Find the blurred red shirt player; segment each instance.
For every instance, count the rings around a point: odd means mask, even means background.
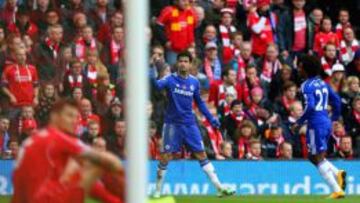
[[[24,142],[23,146],[19,153],[15,167],[13,180],[14,186],[14,193],[12,203],[43,203],[47,202],[56,203],[80,203],[84,202],[84,191],[92,186],[94,182],[89,182],[88,185],[81,184],[81,177],[75,177],[67,178],[65,171],[70,160],[87,160],[106,170],[117,172],[122,171],[121,163],[114,155],[104,152],[98,152],[84,145],[78,139],[68,135],[74,135],[79,113],[76,102],[68,100],[62,100],[55,104],[50,115],[50,123],[47,128],[36,132]]]

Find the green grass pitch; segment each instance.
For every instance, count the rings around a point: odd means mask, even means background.
[[[207,196],[189,196],[187,197],[176,197],[176,203],[333,203],[331,202],[338,203],[360,203],[360,196],[348,196],[344,199],[336,200],[328,200],[323,196],[239,196],[227,198],[219,198]],[[7,203],[10,201],[10,197],[0,196],[0,203]],[[86,203],[97,203],[96,201],[88,200],[87,199]]]

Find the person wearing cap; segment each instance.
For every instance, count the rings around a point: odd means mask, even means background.
[[[228,64],[231,60],[233,58],[232,47],[231,37],[237,30],[233,24],[233,17],[234,13],[233,9],[229,8],[224,8],[222,9],[221,10],[221,22],[219,26],[220,39],[222,44],[222,59],[224,64]]]
[[[177,54],[184,51],[189,47],[194,45],[194,33],[197,22],[197,18],[195,13],[193,9],[189,5],[189,0],[175,0],[173,5],[165,7],[161,12],[156,21],[158,34],[160,40],[165,46],[167,50],[166,55],[167,62],[171,65],[175,64]]]
[[[259,57],[265,54],[268,43],[275,43],[276,41],[277,18],[275,14],[269,10],[270,8],[270,0],[257,0],[257,9],[252,9],[249,13],[247,22],[248,26],[251,31],[251,39],[253,47],[253,54]]]
[[[203,63],[203,71],[206,75],[210,83],[215,82],[221,80],[222,65],[218,56],[218,48],[215,42],[208,42],[205,47],[205,57]]]
[[[328,82],[329,84],[335,92],[340,92],[342,89],[342,85],[343,87],[346,78],[345,74],[345,70],[344,66],[340,63],[337,63],[332,66],[332,74]]]
[[[29,12],[25,7],[19,7],[17,12],[16,15],[17,17],[15,22],[11,22],[8,26],[7,28],[10,33],[13,33],[21,35],[28,35],[34,40],[37,38],[38,34],[38,27],[34,23],[30,21],[30,17]]]

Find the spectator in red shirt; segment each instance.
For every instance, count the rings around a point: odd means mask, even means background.
[[[232,94],[237,99],[243,98],[242,97],[242,93],[240,85],[237,83],[236,78],[236,73],[234,70],[230,69],[225,69],[222,73],[222,80],[218,83],[212,83],[210,87],[209,94],[208,102],[213,103],[217,107],[218,107],[224,103],[226,99],[226,95],[228,94]]]
[[[177,0],[174,2],[174,6],[170,6],[166,7],[162,10],[160,15],[157,19],[157,27],[159,31],[159,36],[161,41],[165,46],[167,50],[166,55],[167,62],[172,65],[175,64],[176,60],[177,53],[184,51],[189,47],[194,45],[194,33],[197,21],[195,12],[189,5],[189,0]]]
[[[6,66],[2,76],[2,82],[3,86],[2,89],[4,93],[8,96],[13,107],[21,107],[27,105],[38,105],[38,77],[36,68],[32,65],[26,63],[26,51],[23,49],[18,49],[16,52],[16,64]]]
[[[19,7],[19,8],[16,15],[17,17],[15,22],[11,22],[7,27],[8,31],[15,34],[22,35],[26,34],[30,36],[33,40],[36,40],[38,35],[38,28],[30,19],[29,13],[27,9],[23,7]]]
[[[265,54],[266,50],[268,44],[276,42],[276,35],[277,19],[274,13],[270,11],[270,0],[257,0],[257,9],[253,9],[249,12],[247,22],[248,26],[251,31],[251,38],[253,49],[252,47],[253,54],[259,57]]]
[[[101,26],[98,31],[97,38],[101,43],[105,43],[107,40],[107,39],[111,38],[111,31],[116,27],[123,27],[124,25],[124,19],[123,15],[120,11],[116,11],[112,16],[109,22],[106,23]]]
[[[6,26],[11,23],[14,22],[15,22],[17,9],[17,0],[6,0],[4,7],[1,9],[0,14],[0,20],[4,22]]]
[[[331,31],[332,29],[332,23],[330,18],[328,17],[324,17],[321,22],[321,30],[315,36],[313,49],[316,54],[321,57],[323,56],[324,52],[323,50],[326,44],[330,43],[335,45],[336,46],[336,50],[339,46],[340,42],[338,37],[335,33]]]
[[[343,8],[339,10],[339,14],[338,18],[339,22],[336,26],[336,33],[340,41],[341,40],[343,39],[343,35],[344,29],[350,27],[351,29],[350,17],[349,11],[346,9]]]

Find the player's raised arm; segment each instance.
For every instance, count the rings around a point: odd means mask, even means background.
[[[214,127],[219,128],[220,126],[220,124],[218,120],[212,116],[205,104],[205,103],[201,98],[200,94],[200,90],[199,86],[200,86],[199,82],[197,80],[197,84],[195,88],[194,95],[194,99],[200,111],[207,119],[211,124]]]
[[[304,84],[302,89],[305,102],[305,107],[304,112],[300,119],[296,122],[300,125],[301,125],[307,120],[308,120],[310,114],[314,111],[315,105],[315,98],[313,92],[313,90],[309,87],[306,86],[306,84]]]
[[[150,68],[150,80],[152,84],[155,88],[156,89],[160,91],[161,90],[162,90],[167,87],[168,83],[168,78],[171,76],[167,76],[159,80],[156,79],[156,77],[155,68]]]
[[[328,85],[329,99],[330,104],[332,107],[332,118],[331,116],[332,121],[337,121],[339,118],[341,114],[341,100],[339,95]]]

